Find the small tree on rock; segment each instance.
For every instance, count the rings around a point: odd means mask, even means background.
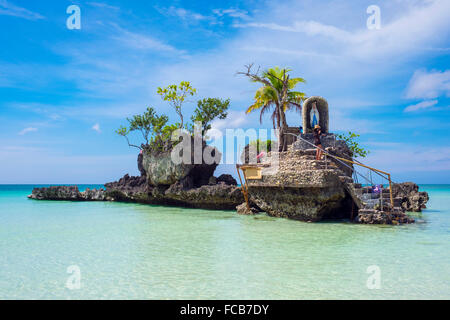
[[[230,103],[230,99],[224,100],[217,98],[205,98],[197,102],[197,107],[194,111],[194,113],[191,117],[191,120],[193,123],[200,122],[202,123],[202,135],[204,136],[209,129],[210,131],[212,121],[216,119],[220,119],[222,120],[226,118],[228,114],[227,111],[229,107]],[[190,129],[191,133],[193,130],[191,127]]]
[[[184,120],[182,112],[182,107],[187,97],[196,95],[197,90],[191,86],[190,82],[186,81],[182,81],[179,85],[170,85],[165,88],[158,87],[157,93],[161,96],[163,100],[169,102],[170,105],[173,106],[176,112],[180,118],[180,122],[179,127],[183,128],[184,124]]]
[[[367,150],[360,146],[356,139],[360,137],[360,135],[352,132],[347,133],[349,134],[338,134],[337,137],[339,139],[344,140],[352,152],[356,159],[359,156],[363,158],[365,158],[370,152],[371,151]]]
[[[137,148],[142,150],[144,146],[149,145],[156,142],[160,140],[165,130],[164,130],[168,121],[168,117],[165,115],[157,115],[154,109],[149,106],[146,111],[141,115],[136,115],[131,118],[127,118],[128,124],[129,122],[129,127],[122,126],[115,132],[122,136],[126,139],[129,146]],[[134,144],[130,143],[128,136],[131,132],[136,132],[134,131],[140,132],[143,138],[144,143],[139,146]]]

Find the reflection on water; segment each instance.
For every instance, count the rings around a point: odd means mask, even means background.
[[[357,225],[343,222],[305,223],[264,216],[239,216],[232,212],[222,212],[130,204],[106,203],[40,202],[27,200],[26,195],[31,191],[29,186],[10,188],[0,186],[0,298],[88,299],[103,298],[172,299],[337,299],[442,298],[450,298],[449,257],[449,234],[450,218],[448,206],[450,195],[450,187],[428,188],[431,193],[430,209],[420,215],[425,223],[398,227]],[[68,266],[80,266],[82,289],[72,291],[65,288]],[[369,290],[366,285],[368,275],[367,268],[373,265],[380,266],[382,285],[381,290]]]

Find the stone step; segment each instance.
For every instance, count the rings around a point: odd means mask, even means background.
[[[364,202],[364,208],[371,209],[375,209],[373,208],[378,207],[381,205],[377,202]]]
[[[363,208],[365,209],[361,209],[357,212],[360,214],[372,214],[376,213],[376,210],[372,209]]]
[[[353,184],[353,179],[351,177],[347,176],[339,176],[339,180],[340,178],[341,182],[351,184]]]
[[[304,150],[304,153],[310,155],[316,155],[316,150],[318,149],[311,149],[313,148]]]
[[[379,194],[369,193],[364,193],[361,195],[361,199],[365,200],[380,199],[380,195]]]
[[[300,158],[288,158],[286,159],[290,162],[288,163],[313,163],[322,164],[335,165],[333,161],[323,159],[321,160],[317,160],[314,158],[310,159],[302,157]],[[283,160],[282,158],[281,160]]]

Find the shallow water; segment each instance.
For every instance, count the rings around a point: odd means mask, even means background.
[[[264,215],[255,217],[239,216],[233,212],[199,210],[132,204],[110,203],[86,203],[33,201],[26,198],[33,186],[0,186],[0,299],[256,299],[415,299],[450,298],[450,185],[427,185],[420,188],[430,193],[429,209],[417,215],[424,223],[397,227],[357,225],[343,222],[309,223],[271,218]],[[77,265],[81,272],[81,288],[77,290],[66,289],[67,267]],[[381,289],[371,290],[367,286],[367,268],[374,265],[380,268]]]

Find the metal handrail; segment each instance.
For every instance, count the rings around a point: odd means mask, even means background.
[[[361,166],[377,173],[381,175],[382,174],[386,175],[388,177],[382,177],[389,181],[390,197],[391,205],[393,209],[394,207],[393,195],[392,186],[392,182],[390,173],[385,172],[368,166],[361,163],[359,161],[357,162],[343,158],[335,156],[329,153],[323,149],[316,146],[310,142],[304,139],[300,136],[296,136],[296,137],[310,145],[314,146],[315,149],[317,149],[321,150],[324,154],[329,156],[339,161],[339,162],[343,164],[342,161],[344,161],[348,163],[352,163],[352,164]],[[370,182],[368,179],[361,174],[357,172],[357,170],[347,165],[345,166],[349,167],[357,173]],[[283,133],[286,134],[291,134],[289,133]]]
[[[247,177],[246,176],[245,170],[242,169],[242,166],[236,164],[236,167],[239,179],[241,183],[241,188],[247,208],[250,212],[250,207],[248,193]],[[240,168],[242,170],[244,177],[244,182],[246,183],[243,183],[241,178],[240,171],[239,172]]]
[[[358,175],[358,174],[368,182],[371,184],[371,181],[364,176],[364,175],[360,173],[352,167],[347,164],[344,162],[338,159],[334,156],[330,154],[324,150],[320,148],[319,148],[310,142],[300,137],[290,133],[284,133],[286,134],[290,134],[300,139],[314,147],[314,149],[319,149],[323,151],[325,155],[328,155],[332,157],[338,161],[340,163],[346,167],[350,169]]]

